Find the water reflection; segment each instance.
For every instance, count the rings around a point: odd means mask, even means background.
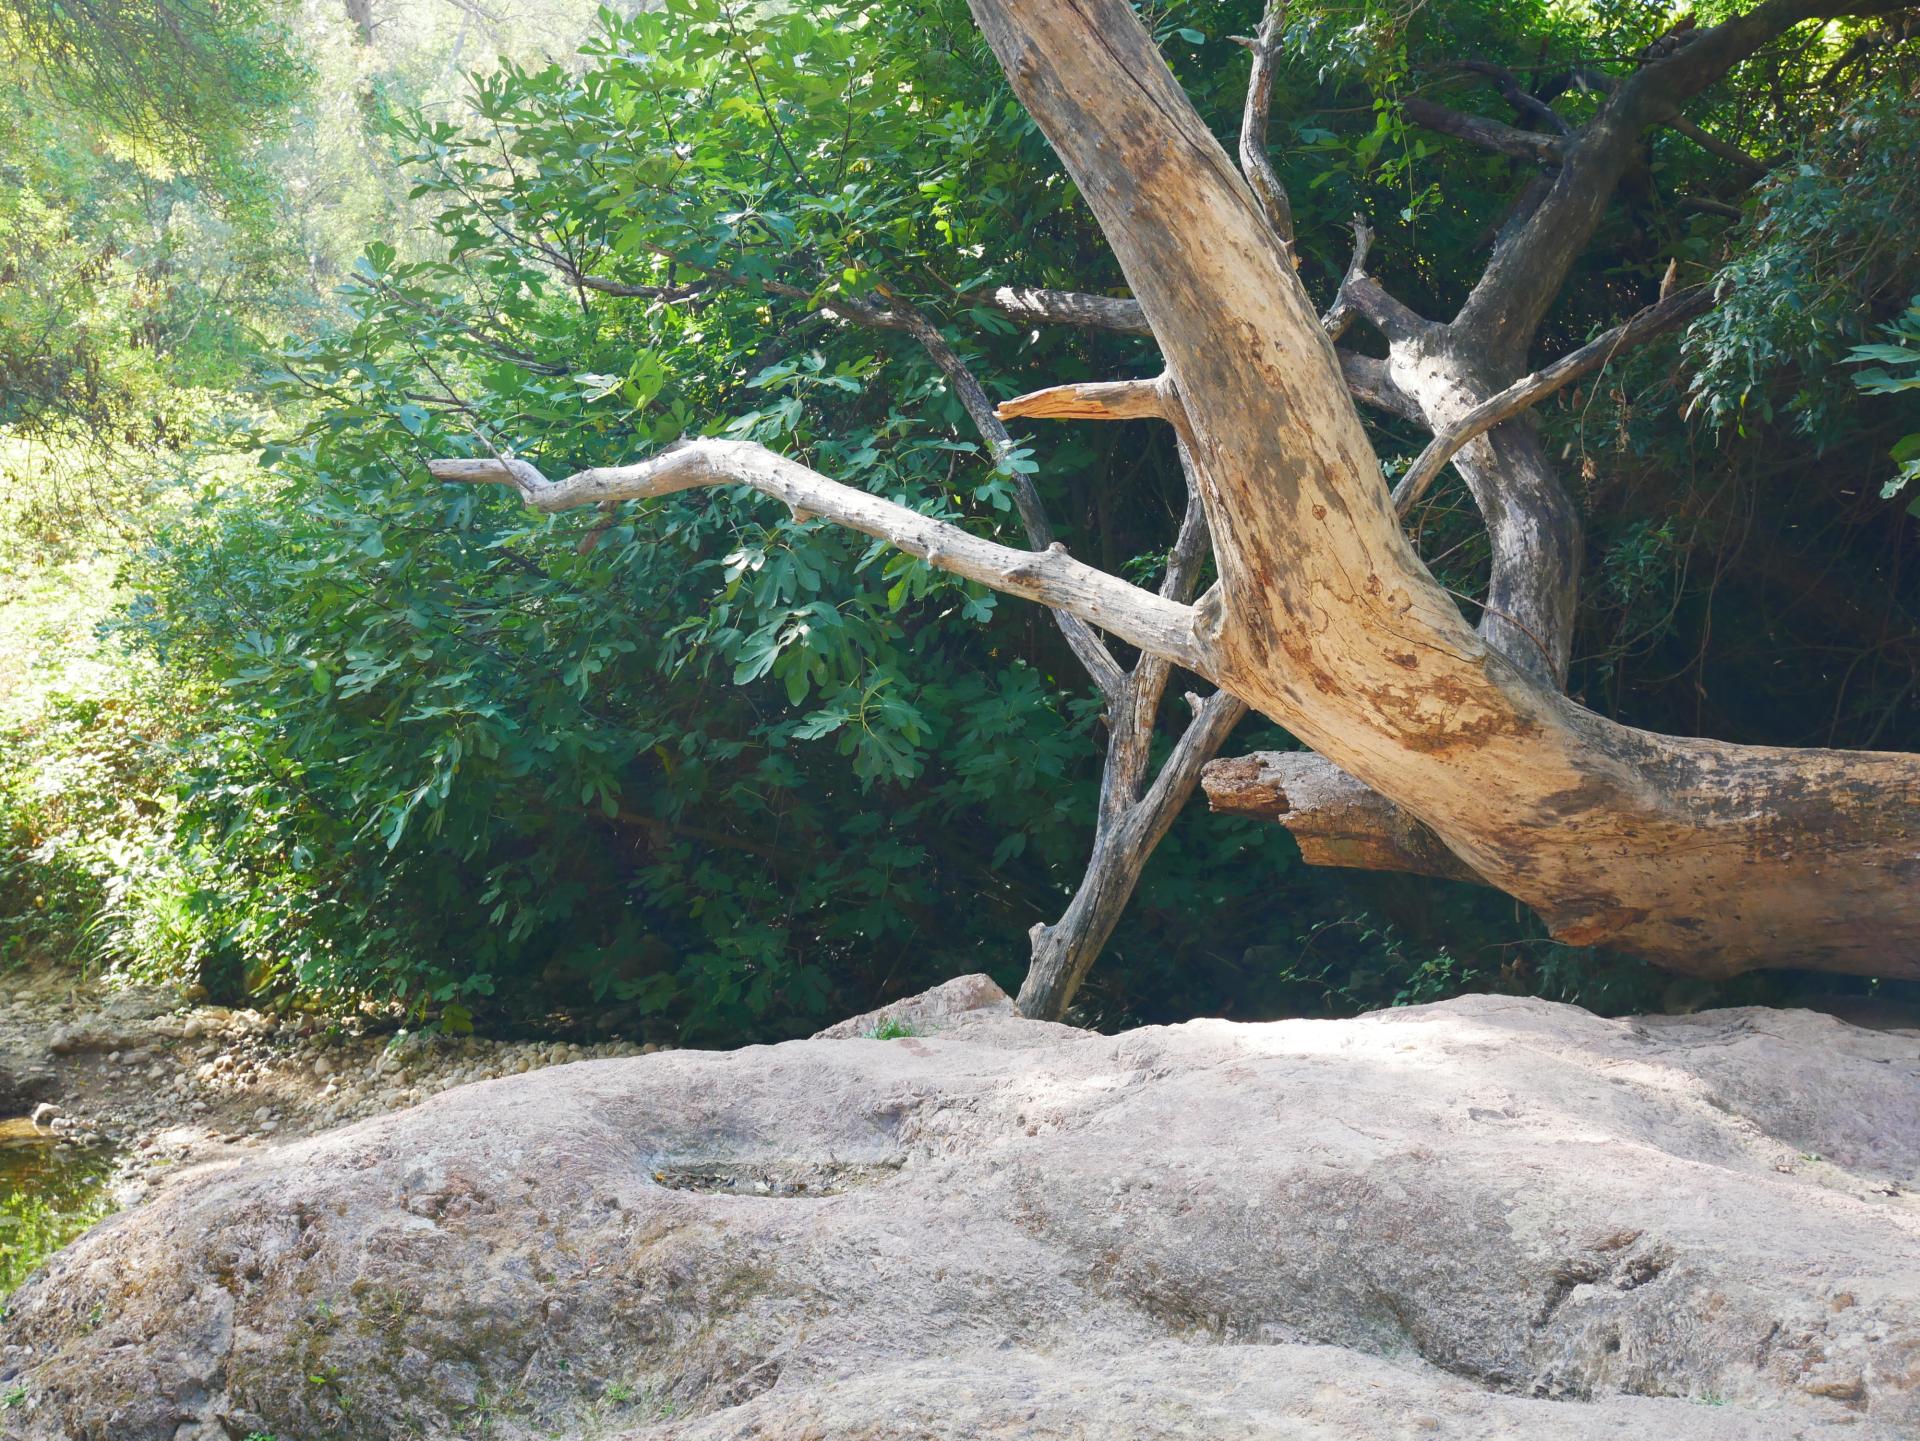
[[[25,1118],[0,1119],[0,1298],[18,1286],[47,1256],[113,1209],[106,1190],[112,1169],[112,1154],[107,1147],[60,1144]]]

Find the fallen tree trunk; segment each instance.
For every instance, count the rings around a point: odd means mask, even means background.
[[[1711,975],[1782,963],[1894,975],[1920,975],[1920,757],[1775,749],[1657,736],[1590,714],[1500,655],[1467,625],[1404,539],[1333,350],[1260,206],[1121,0],[972,0],[975,13],[1020,96],[1056,148],[1105,231],[1157,339],[1189,421],[1222,582],[1216,603],[1198,607],[1196,638],[1219,682],[1432,829],[1470,869],[1539,911],[1560,940],[1626,947],[1677,968]],[[1708,64],[1760,29],[1829,11],[1775,3],[1699,37],[1668,64]],[[1484,296],[1475,319],[1503,342],[1517,318]],[[1659,120],[1663,106],[1643,88],[1630,103]],[[1511,273],[1531,263],[1511,249],[1501,258]]]

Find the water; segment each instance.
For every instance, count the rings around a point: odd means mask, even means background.
[[[0,1119],[0,1298],[11,1292],[52,1252],[78,1235],[113,1209],[107,1192],[113,1161],[109,1148],[57,1145],[24,1118]]]

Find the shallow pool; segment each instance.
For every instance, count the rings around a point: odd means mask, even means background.
[[[114,1162],[109,1148],[60,1145],[24,1118],[0,1119],[0,1298],[14,1290],[41,1261],[114,1209],[107,1189]]]

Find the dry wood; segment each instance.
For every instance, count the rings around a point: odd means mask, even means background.
[[[1215,812],[1279,821],[1294,835],[1304,860],[1313,865],[1411,873],[1484,884],[1483,880],[1448,849],[1431,829],[1360,782],[1311,752],[1262,752],[1223,760],[1206,767],[1202,782],[1211,807]]]
[[[1036,419],[1105,421],[1168,418],[1168,398],[1158,380],[1129,380],[1113,382],[1084,382],[1046,388],[1001,403],[994,413],[1002,420],[1018,418]]]
[[[963,298],[1027,323],[1064,324],[1143,335],[1152,333],[1136,300],[1094,294],[1028,287],[1002,286],[989,291],[971,292]]]
[[[824,518],[893,545],[939,569],[1074,615],[1136,646],[1167,656],[1198,673],[1206,673],[1206,660],[1194,637],[1194,609],[1138,588],[1074,559],[1057,543],[1038,553],[1011,548],[831,479],[754,443],[719,440],[683,442],[634,465],[587,469],[553,482],[521,459],[455,459],[430,461],[430,472],[445,482],[507,484],[538,511],[554,512],[607,502],[654,497],[715,484],[741,484],[785,502],[799,519]]]
[[[1897,974],[1920,972],[1920,758],[1746,747],[1639,733],[1590,714],[1512,664],[1473,633],[1406,544],[1327,339],[1256,199],[1192,108],[1123,0],[972,0],[990,44],[1099,219],[1150,324],[1193,427],[1200,492],[1209,512],[1221,581],[1216,604],[1200,606],[1199,643],[1221,683],[1433,830],[1470,869],[1536,908],[1564,941],[1616,944],[1684,968],[1716,975],[1758,964],[1805,964]],[[1709,30],[1687,47],[1724,56]]]
[[[1329,853],[1415,856],[1429,869],[1458,865],[1535,908],[1566,943],[1616,945],[1703,975],[1785,963],[1890,975],[1920,974],[1920,757],[1751,747],[1640,732],[1589,713],[1558,692],[1559,654],[1534,671],[1510,636],[1471,629],[1404,538],[1342,372],[1367,372],[1336,354],[1265,208],[1184,96],[1126,0],[970,0],[985,36],[1105,231],[1181,401],[1181,452],[1211,536],[1220,580],[1196,606],[1144,592],[1051,550],[1021,553],[833,481],[751,444],[696,441],[639,464],[549,481],[520,461],[441,462],[443,477],[508,483],[542,510],[719,483],[744,483],[984,584],[1064,610],[1143,649],[1133,699],[1144,703],[1177,664],[1222,686],[1149,790],[1117,789],[1102,802],[1101,840],[1115,840],[1117,864],[1091,871],[1085,908],[1108,916],[1100,886],[1137,877],[1135,840],[1171,820],[1165,804],[1199,769],[1195,756],[1244,701],[1284,726],[1352,780],[1336,781],[1314,760],[1289,763],[1299,774],[1262,781]],[[1565,141],[1552,185],[1508,230],[1458,318],[1442,328],[1417,316],[1361,277],[1351,299],[1392,341],[1379,395],[1408,397],[1439,429],[1454,427],[1511,385],[1527,345],[1645,133],[1756,48],[1806,17],[1882,9],[1878,1],[1765,0],[1619,82],[1593,122]],[[1500,554],[1520,557],[1514,571],[1550,581],[1542,632],[1557,646],[1579,535],[1524,419],[1473,439],[1461,458]]]
[[[1276,51],[1284,23],[1285,8],[1281,0],[1269,0],[1256,36],[1239,41],[1251,51],[1252,63],[1244,105],[1238,152],[1243,172],[1263,206],[1276,236],[1290,247],[1294,240],[1294,222],[1289,198],[1268,154],[1269,115],[1275,72]]]

